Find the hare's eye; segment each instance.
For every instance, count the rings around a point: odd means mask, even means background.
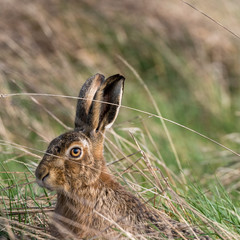
[[[80,156],[81,154],[81,149],[79,147],[75,147],[71,149],[70,152],[71,157],[76,158]]]

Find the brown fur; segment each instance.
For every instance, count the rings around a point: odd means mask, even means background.
[[[103,154],[104,132],[106,126],[113,123],[116,117],[118,110],[118,106],[107,107],[98,102],[97,105],[93,102],[85,104],[82,102],[78,102],[75,124],[75,130],[64,134],[58,137],[51,142],[45,154],[36,171],[36,177],[39,185],[57,191],[57,202],[51,228],[52,234],[59,239],[80,238],[90,238],[95,236],[106,239],[121,238],[126,238],[126,235],[133,234],[134,238],[142,239],[143,237],[154,239],[174,239],[176,238],[195,239],[197,234],[199,239],[210,239],[197,229],[192,229],[184,224],[167,218],[165,214],[160,214],[158,211],[147,206],[141,201],[122,187],[109,172],[106,166]],[[95,76],[86,82],[84,91],[81,89],[79,97],[83,96],[91,98],[95,92],[93,100],[105,100],[115,104],[120,104],[123,84],[123,77],[118,74],[103,81],[103,76]],[[81,156],[76,159],[72,158],[69,154],[70,149],[76,146],[81,148]],[[101,86],[97,85],[95,81],[99,82],[99,78],[103,82]],[[82,119],[80,113],[86,112]],[[91,86],[95,86],[93,91]]]

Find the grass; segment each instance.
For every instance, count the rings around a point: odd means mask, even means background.
[[[0,237],[10,239],[49,239],[48,221],[56,200],[55,195],[38,187],[35,182],[34,172],[50,140],[72,127],[76,102],[74,98],[43,96],[27,96],[23,93],[50,94],[76,97],[81,84],[90,76],[99,71],[107,76],[120,72],[126,77],[123,105],[134,109],[122,107],[116,123],[108,133],[105,148],[105,156],[111,170],[123,185],[160,210],[164,211],[173,218],[196,225],[215,239],[240,239],[239,186],[239,156],[192,132],[154,116],[162,116],[192,129],[213,139],[237,153],[239,146],[239,105],[240,101],[239,40],[180,1],[149,1],[147,5],[143,2],[124,1],[114,7],[109,0],[99,4],[94,1],[61,1],[57,3],[53,1],[28,1],[24,4],[14,0],[3,3],[0,12],[1,28],[0,49],[0,94],[19,93],[23,95],[0,97],[0,173],[1,183]],[[199,8],[238,34],[239,17],[236,11],[238,3],[212,0],[207,3],[193,3]]]

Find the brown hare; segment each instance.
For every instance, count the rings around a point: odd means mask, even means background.
[[[103,154],[105,129],[110,127],[117,117],[123,92],[124,82],[124,77],[118,74],[105,79],[104,75],[96,74],[87,80],[80,90],[77,106],[74,130],[63,134],[56,138],[50,143],[45,155],[36,170],[36,177],[38,185],[57,192],[57,201],[52,222],[50,226],[53,236],[59,239],[88,239],[92,238],[105,239],[122,239],[126,238],[137,239],[211,239],[204,235],[201,231],[166,217],[166,215],[148,206],[120,185],[109,172],[105,162]]]

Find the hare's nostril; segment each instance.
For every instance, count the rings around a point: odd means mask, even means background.
[[[44,175],[43,176],[41,180],[44,181],[49,175],[49,173],[47,173]]]

